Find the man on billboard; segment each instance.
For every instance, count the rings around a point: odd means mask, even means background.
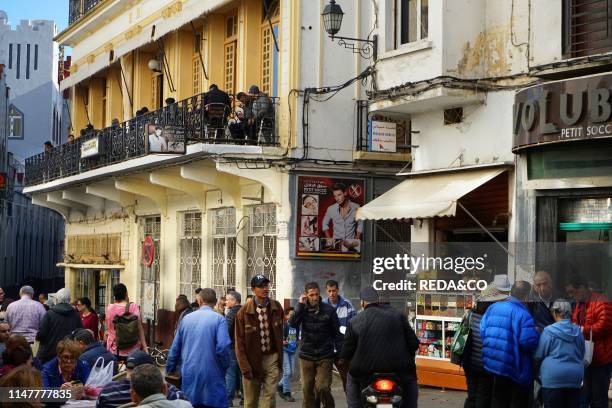
[[[163,134],[163,129],[153,124],[148,124],[147,128],[148,138],[148,151],[151,153],[157,153],[164,152],[168,151],[168,144],[166,139]]]
[[[342,252],[360,252],[360,242],[363,231],[363,221],[356,221],[356,212],[360,205],[354,202],[349,199],[346,186],[342,183],[336,183],[331,187],[335,202],[327,208],[323,221],[322,229],[327,239],[340,240],[342,245]],[[330,231],[330,223],[332,228]]]

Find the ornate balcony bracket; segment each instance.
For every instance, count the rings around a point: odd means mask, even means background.
[[[366,39],[360,39],[348,37],[336,36],[329,36],[333,42],[336,38],[338,41],[338,45],[342,46],[347,49],[351,50],[353,53],[360,54],[361,57],[365,59],[373,59],[375,62],[377,59],[377,51],[378,45],[377,41],[378,39],[377,35],[374,35],[372,40]]]

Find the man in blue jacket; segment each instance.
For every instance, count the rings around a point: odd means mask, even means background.
[[[116,357],[109,351],[106,348],[101,342],[95,340],[92,330],[86,329],[77,329],[74,333],[73,339],[78,342],[82,350],[79,360],[86,362],[90,369],[95,365],[99,357],[102,357],[104,367],[110,362],[113,362],[113,375],[117,374],[118,368],[116,361]]]
[[[520,303],[526,300],[530,290],[530,285],[523,281],[518,281],[511,288],[507,275],[496,275],[493,284],[502,293],[511,293],[507,300],[494,303],[488,308],[481,321],[482,353],[485,370],[494,375],[494,382],[492,407],[528,407],[533,388],[532,355],[538,345],[539,335],[535,328],[535,324],[526,306]]]
[[[217,300],[215,291],[210,288],[204,288],[197,294],[197,301],[200,308],[184,317],[172,344],[169,354],[166,368],[167,372],[173,372],[180,363],[182,380],[181,388],[194,406],[204,406],[218,408],[227,408],[228,404],[225,382],[226,370],[229,364],[229,356],[231,343],[226,320],[223,316],[213,310]]]

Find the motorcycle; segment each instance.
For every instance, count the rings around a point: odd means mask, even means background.
[[[399,408],[402,404],[402,391],[394,375],[392,374],[374,374],[371,379],[368,386],[362,390],[362,406],[365,408]]]

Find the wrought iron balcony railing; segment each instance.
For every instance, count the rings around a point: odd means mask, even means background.
[[[69,25],[73,24],[86,14],[98,4],[105,0],[70,0],[69,5]]]
[[[387,151],[376,146],[372,138],[376,136],[372,134],[372,123],[378,121],[393,123],[395,124],[395,153],[410,153],[411,149],[411,135],[410,122],[408,119],[400,120],[371,113],[369,110],[369,101],[365,100],[356,100],[356,151],[375,152],[383,152]]]
[[[217,103],[206,103],[205,94],[200,94],[114,126],[87,132],[75,141],[54,147],[51,151],[45,152],[26,159],[26,186],[31,186],[77,174],[142,156],[147,155],[145,138],[148,124],[177,127],[184,132],[186,143],[234,144],[268,146],[278,145],[278,137],[276,116],[279,104],[278,98],[262,96],[245,99],[240,102],[231,96],[231,104]],[[98,137],[98,156],[87,158],[81,158],[81,148],[84,142]]]

